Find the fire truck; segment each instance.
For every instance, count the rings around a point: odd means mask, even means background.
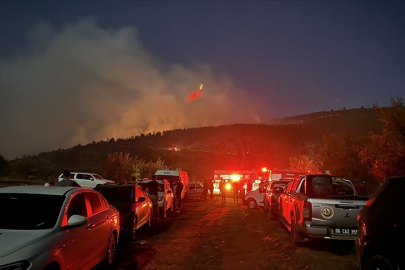
[[[240,181],[242,185],[246,185],[246,183],[250,181],[252,184],[252,190],[254,190],[262,183],[266,181],[277,180],[290,180],[294,179],[299,178],[306,175],[308,173],[299,171],[289,170],[277,170],[279,169],[271,170],[267,169],[267,167],[262,167],[264,168],[258,170],[254,169],[250,170],[214,170],[214,194],[219,194],[219,184],[221,180],[225,180],[225,182]]]

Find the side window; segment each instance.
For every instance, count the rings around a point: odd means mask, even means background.
[[[195,184],[191,184],[190,187],[190,189],[195,189]]]
[[[70,175],[70,179],[74,179],[76,174],[71,173]],[[63,177],[63,174],[60,176]]]
[[[196,189],[201,189],[203,187],[199,184],[196,184],[195,188],[196,186]]]
[[[69,204],[67,211],[67,221],[73,215],[81,215],[85,217],[89,216],[88,215],[85,201],[83,192],[78,194],[74,195]]]
[[[102,211],[104,208],[102,204],[98,194],[90,192],[86,192],[86,196],[90,204],[91,208],[91,214],[95,214]]]
[[[292,181],[287,185],[286,192],[284,193],[289,194],[290,192],[292,187],[293,181]]]
[[[76,177],[76,179],[85,179],[83,174],[77,174]]]
[[[293,192],[297,191],[297,188],[300,182],[299,180],[295,180],[293,181],[292,190]]]

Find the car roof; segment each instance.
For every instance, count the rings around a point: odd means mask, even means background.
[[[68,192],[74,190],[90,190],[88,189],[80,188],[76,187],[72,187],[52,186],[53,187],[47,186],[37,186],[31,185],[29,186],[13,186],[0,188],[0,193],[17,193],[32,194],[53,195],[64,195]]]
[[[90,172],[70,172],[70,174],[94,174],[99,175],[101,174]]]

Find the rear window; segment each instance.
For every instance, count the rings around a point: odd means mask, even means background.
[[[333,188],[332,177],[330,176],[308,176],[307,179],[308,183],[307,184],[307,192],[310,197],[317,198],[325,198],[332,197],[333,195]]]
[[[101,187],[94,189],[96,190],[102,194],[108,202],[112,204],[115,203],[129,203],[134,201],[134,189],[133,187],[129,188],[130,187]]]
[[[53,228],[56,224],[58,218],[65,198],[64,196],[54,195],[26,194],[9,194],[5,193],[0,195],[0,211],[1,215],[0,222],[0,229],[23,230],[36,230]]]

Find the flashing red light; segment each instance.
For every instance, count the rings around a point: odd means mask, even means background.
[[[267,172],[268,171],[267,167],[263,167],[262,170],[262,172]]]

